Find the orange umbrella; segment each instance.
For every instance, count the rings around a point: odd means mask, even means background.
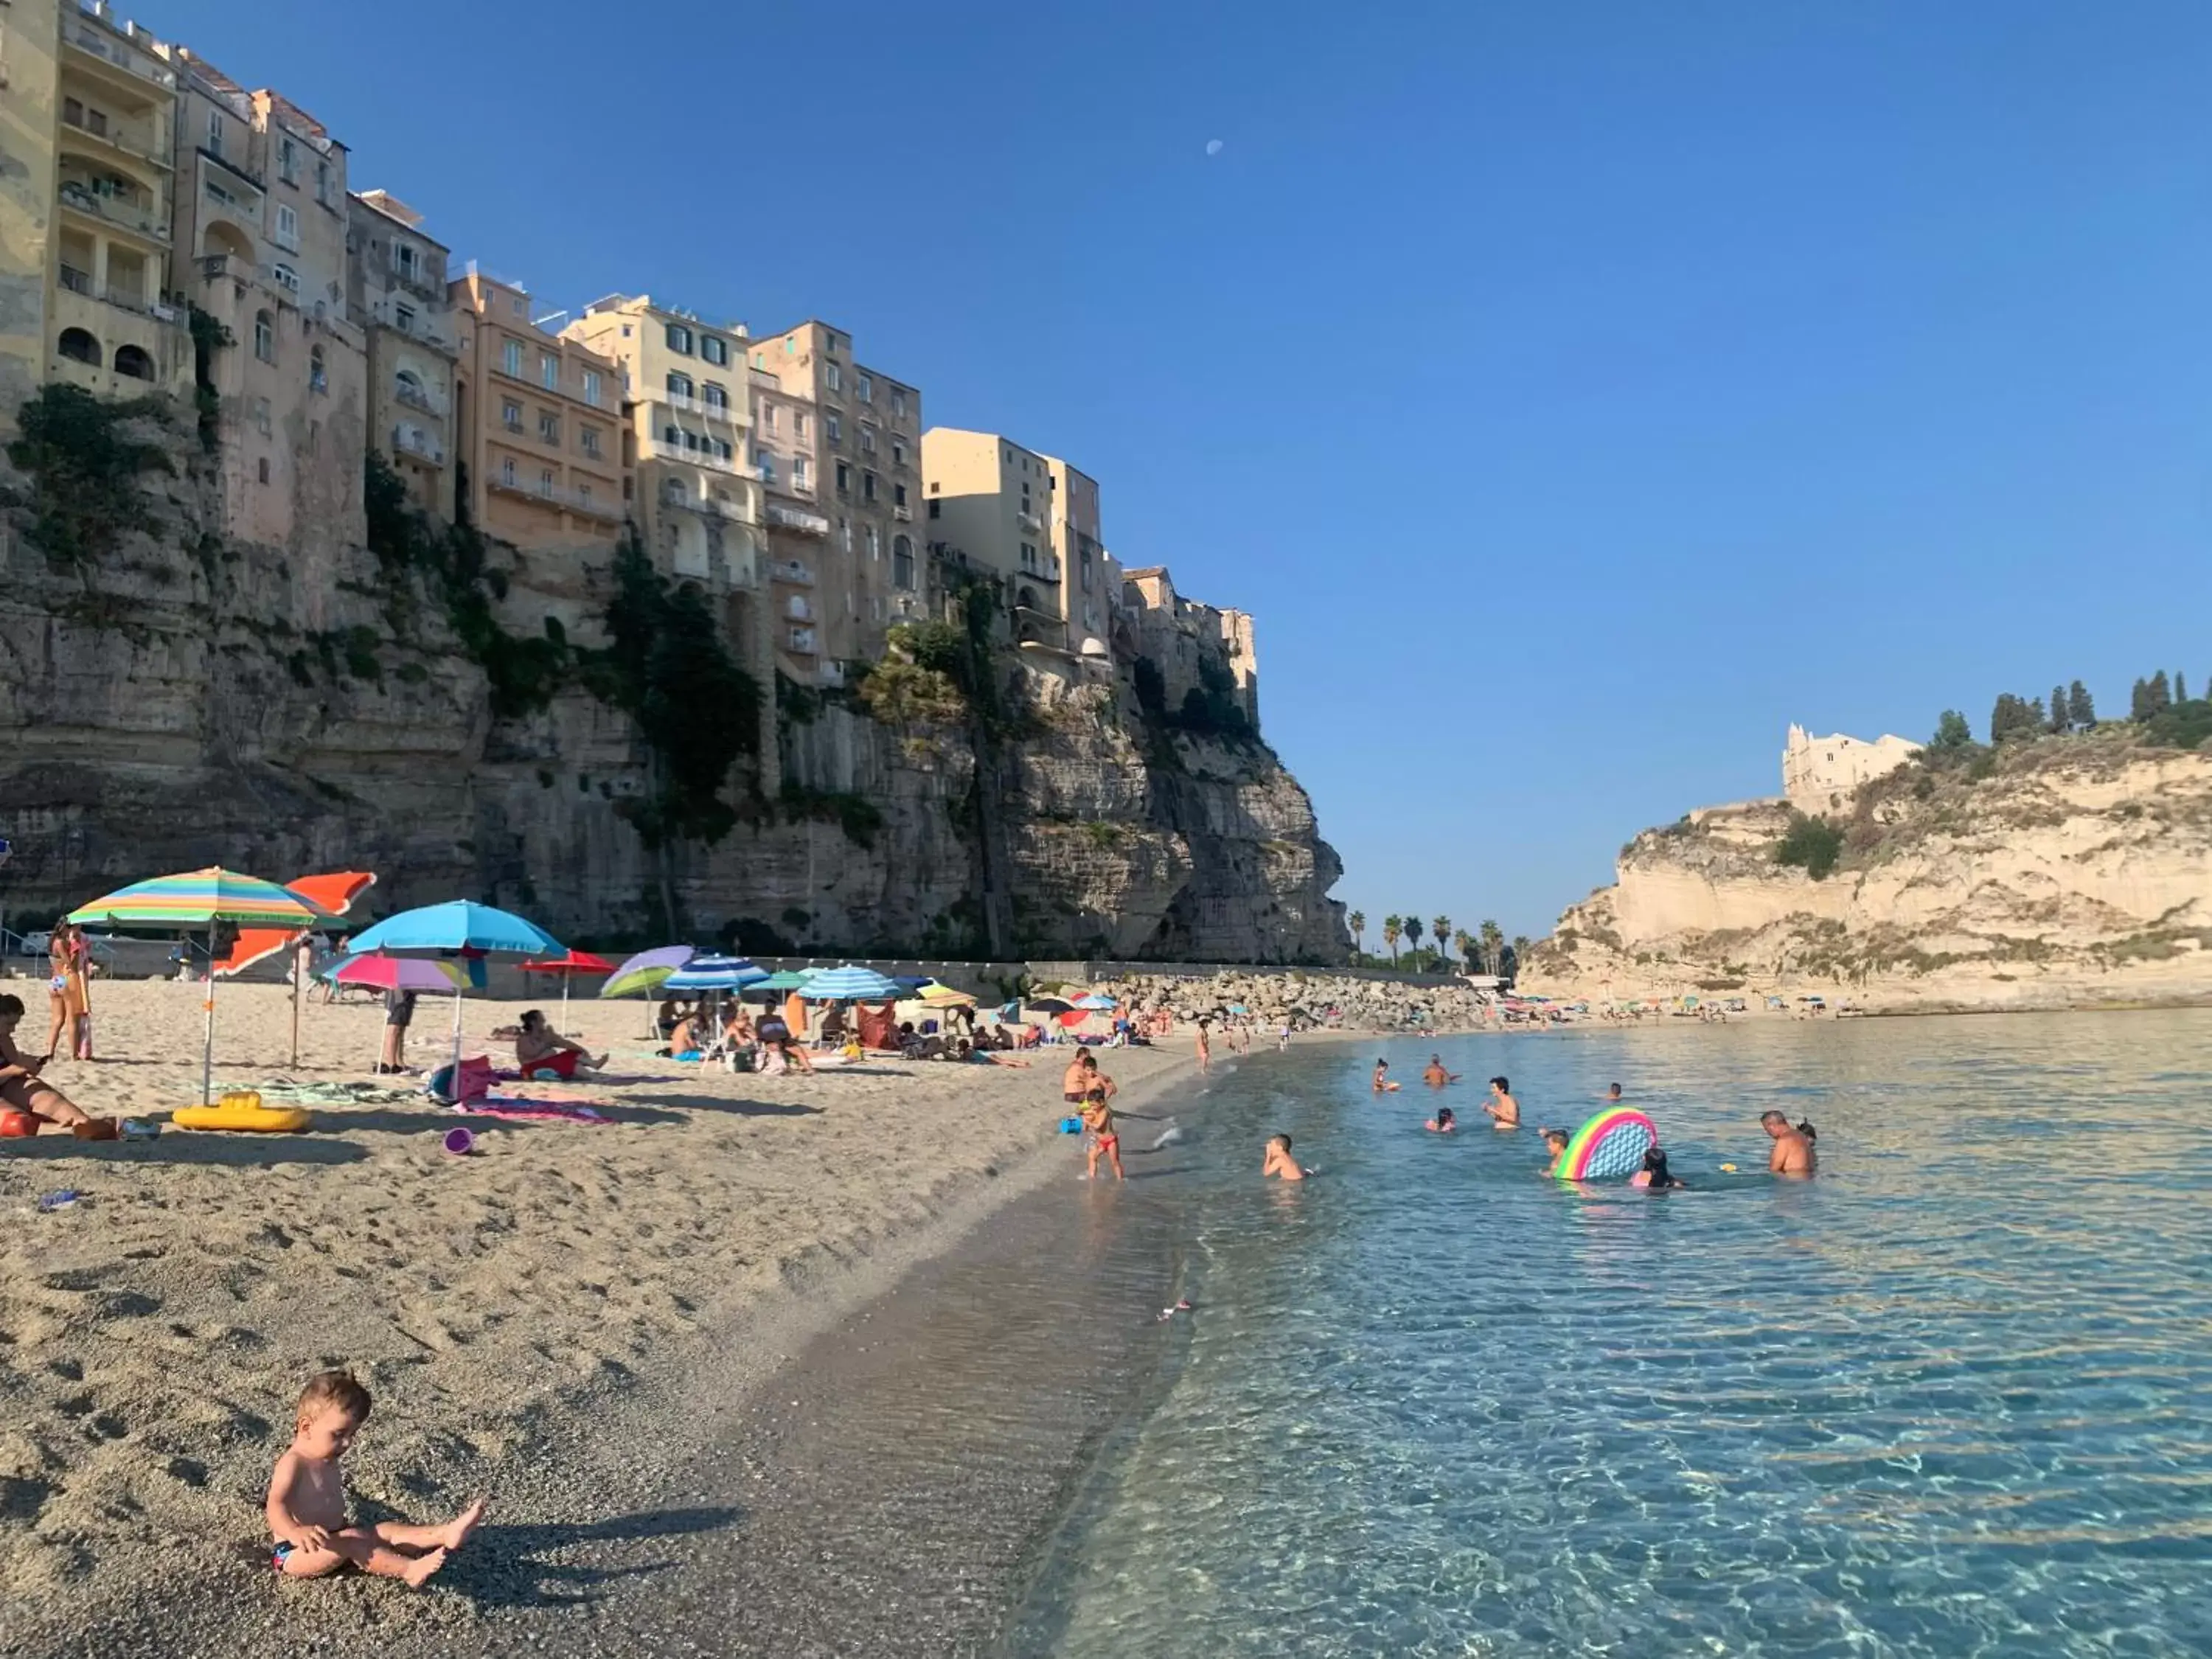
[[[806,1034],[805,1002],[799,992],[793,991],[787,1000],[784,1011],[786,1024],[795,1036],[803,1036]]]
[[[301,896],[322,911],[336,915],[346,915],[353,902],[377,880],[373,872],[341,872],[305,876],[285,884],[288,890]],[[234,977],[246,969],[297,944],[310,930],[241,928],[228,955],[210,965],[214,976]],[[298,1064],[299,1011],[304,994],[304,975],[295,973],[292,1065]]]

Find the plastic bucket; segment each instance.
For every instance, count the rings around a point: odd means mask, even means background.
[[[444,1150],[450,1154],[457,1156],[468,1155],[472,1150],[475,1143],[472,1133],[465,1127],[455,1127],[447,1132],[443,1139]]]

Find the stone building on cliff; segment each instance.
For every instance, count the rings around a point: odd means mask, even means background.
[[[1791,806],[1809,814],[1826,813],[1844,805],[1859,785],[1894,770],[1919,752],[1921,745],[1893,735],[1885,735],[1871,742],[1841,734],[1816,737],[1794,723],[1789,728],[1783,758],[1784,793]]]
[[[1164,678],[1166,707],[1177,709],[1192,690],[1206,691],[1208,679],[1226,685],[1255,733],[1261,724],[1254,619],[1249,612],[1210,605],[1179,596],[1165,566],[1128,569],[1123,581],[1123,616],[1128,628],[1123,648],[1152,662]]]

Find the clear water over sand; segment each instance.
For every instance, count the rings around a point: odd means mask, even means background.
[[[1255,1057],[1216,1083],[1188,1151],[1194,1315],[1172,1386],[1094,1473],[1009,1638],[1012,1651],[1068,1654],[1708,1653],[1741,1656],[2205,1654],[2212,1642],[2212,1013],[1756,1024],[1344,1047]],[[1562,1191],[1542,1181],[1535,1123],[1580,1121],[1614,1079],[1657,1120],[1687,1194]],[[1771,1104],[1818,1125],[1823,1174],[1806,1186],[1769,1182],[1757,1115]],[[1420,1130],[1437,1100],[1416,1079],[1432,1048],[1468,1079],[1443,1097],[1477,1122],[1449,1139]],[[1510,1071],[1531,1127],[1513,1136],[1477,1127],[1480,1079]],[[1258,1182],[1261,1142],[1281,1127],[1323,1177],[1300,1188]],[[1382,1102],[1365,1085],[1377,1052],[1409,1083]]]

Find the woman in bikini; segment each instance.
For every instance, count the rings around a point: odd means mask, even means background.
[[[65,1032],[68,1036],[70,1053],[77,1059],[89,1060],[92,1057],[87,959],[89,947],[80,928],[64,921],[57,925],[50,936],[50,1006],[52,1019],[46,1061],[51,1061],[59,1050]]]
[[[21,1000],[11,994],[0,994],[0,1106],[31,1115],[51,1123],[73,1127],[93,1122],[91,1117],[38,1075],[44,1060],[31,1060],[23,1056],[13,1041],[15,1031],[26,1013]]]

